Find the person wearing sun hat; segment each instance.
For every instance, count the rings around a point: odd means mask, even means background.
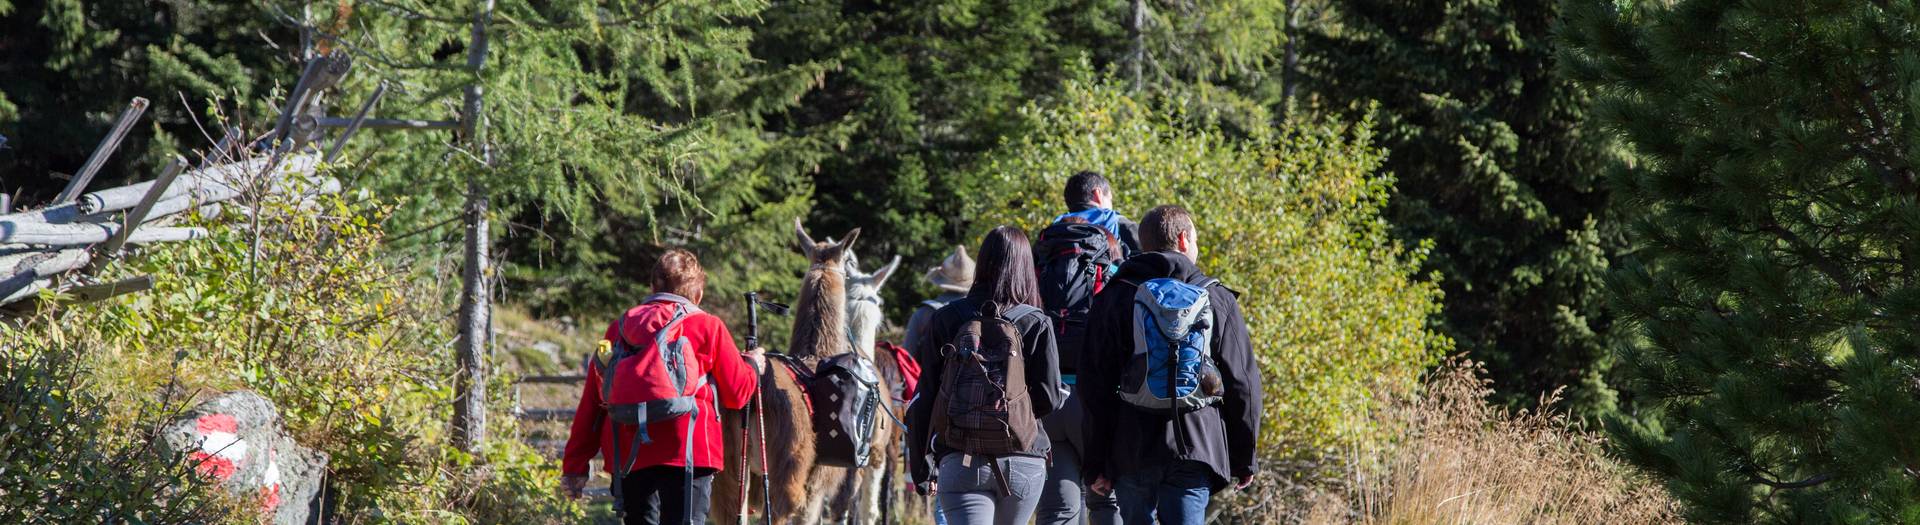
[[[905,347],[909,349],[919,348],[916,344],[934,313],[951,302],[965,297],[973,284],[975,271],[975,262],[968,254],[964,246],[955,245],[952,253],[943,260],[940,266],[932,268],[926,273],[926,279],[941,291],[940,295],[922,302],[912,315],[906,327]],[[942,525],[946,523],[939,506],[935,504],[932,509],[936,524]],[[929,356],[913,355],[916,361],[925,362],[929,359],[940,359],[940,356]]]
[[[974,281],[975,262],[968,254],[964,247],[956,245],[953,252],[942,261],[941,265],[930,269],[926,275],[926,279],[942,291],[939,296],[922,302],[920,307],[912,314],[906,327],[905,347],[912,349],[927,321],[935,311],[949,303],[965,296]],[[922,356],[913,356],[917,359],[927,359]]]

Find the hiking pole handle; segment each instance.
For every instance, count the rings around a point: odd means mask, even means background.
[[[758,334],[759,316],[758,312],[759,302],[757,292],[748,292],[745,294],[748,305],[749,321],[749,330],[746,340],[749,351],[759,347]]]

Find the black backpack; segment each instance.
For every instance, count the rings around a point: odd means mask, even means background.
[[[1044,312],[1053,319],[1062,373],[1071,372],[1077,367],[1087,319],[1094,295],[1101,291],[1110,277],[1109,268],[1120,260],[1121,256],[1109,242],[1110,233],[1096,225],[1084,223],[1056,223],[1042,230],[1033,250]]]
[[[879,377],[873,365],[856,353],[850,352],[821,360],[807,384],[806,392],[813,410],[811,418],[816,440],[817,462],[823,465],[854,468],[867,465],[873,445],[872,439],[880,408]]]

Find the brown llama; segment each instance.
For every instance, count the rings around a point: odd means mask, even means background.
[[[759,465],[761,453],[756,442],[751,449],[742,439],[743,430],[758,432],[746,424],[748,414],[741,411],[723,411],[727,451],[744,451],[755,477],[744,495],[741,490],[743,472],[740,455],[731,454],[730,463],[714,480],[711,515],[720,524],[737,524],[743,496],[747,496],[747,504],[760,512],[772,514],[774,524],[814,525],[820,523],[837,491],[827,489],[844,485],[850,469],[817,465],[813,429],[804,390],[784,366],[769,366],[760,379],[765,416],[766,465]],[[845,259],[860,230],[855,228],[840,242],[814,242],[797,218],[794,227],[802,249],[811,264],[794,307],[793,335],[788,352],[810,370],[823,358],[852,351],[846,328],[846,266]],[[761,509],[763,484],[771,486],[771,509]]]

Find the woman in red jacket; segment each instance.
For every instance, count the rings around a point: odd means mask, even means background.
[[[564,488],[575,498],[586,485],[590,460],[599,452],[609,474],[614,476],[616,507],[625,514],[625,524],[705,523],[712,478],[725,464],[718,408],[741,409],[757,389],[757,372],[766,366],[762,350],[740,353],[723,321],[697,308],[704,294],[705,274],[692,252],[674,249],[662,255],[651,272],[653,293],[607,328],[602,354],[611,346],[613,356],[597,355],[587,368],[587,378],[563,457]],[[603,365],[614,381],[603,381]]]

